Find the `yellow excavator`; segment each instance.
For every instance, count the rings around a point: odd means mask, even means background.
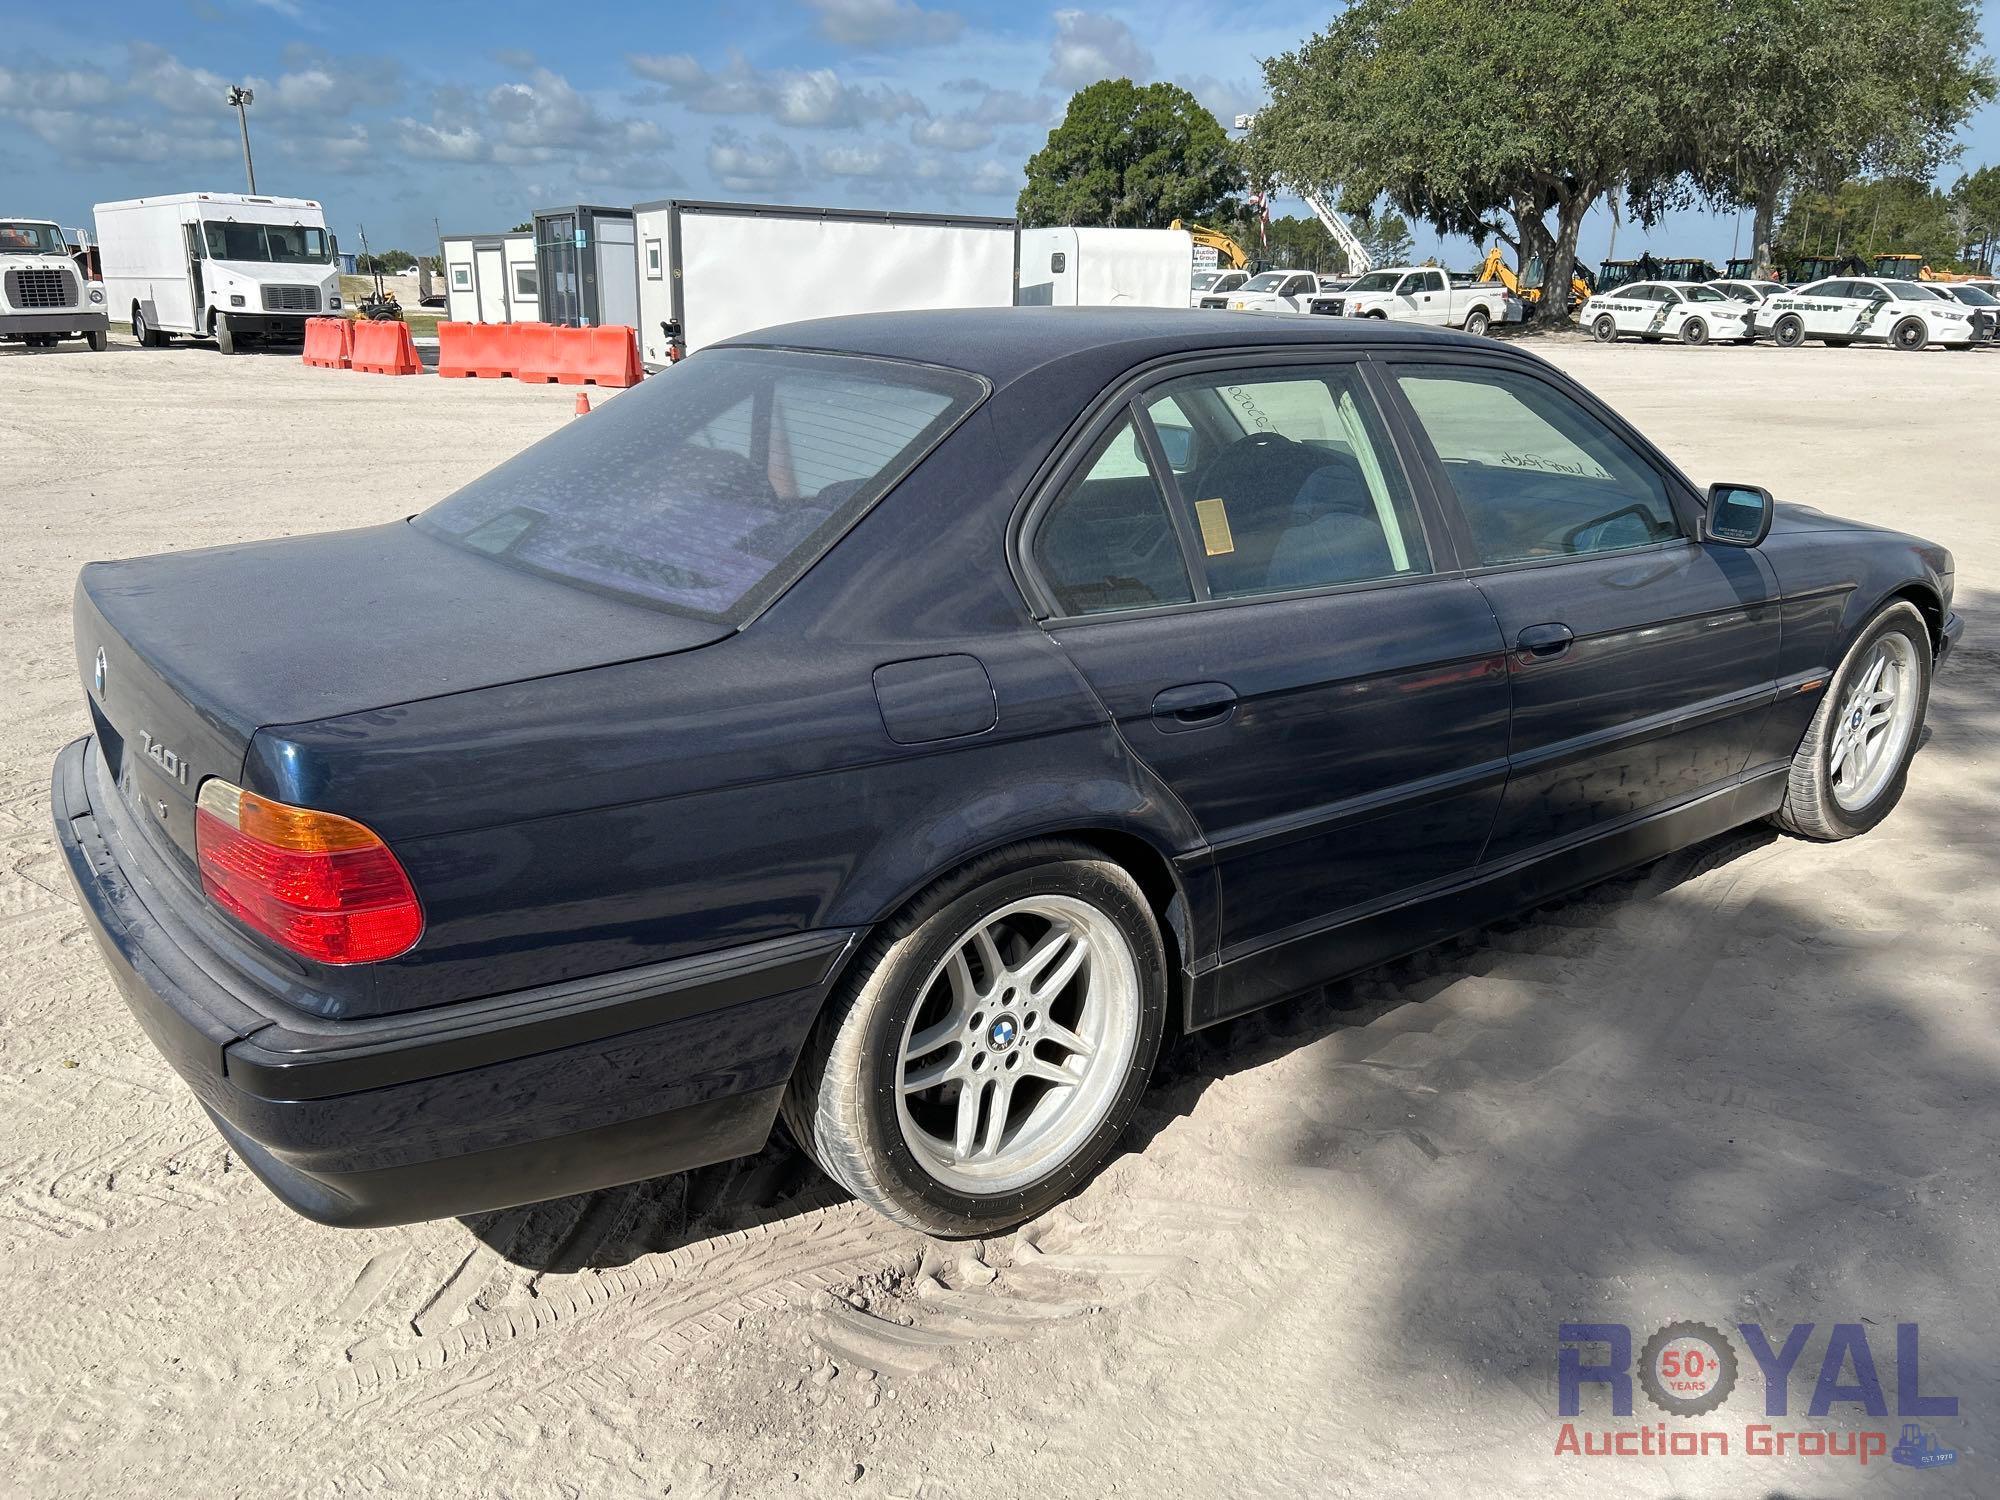
[[[1912,253],[1886,253],[1875,256],[1871,269],[1873,274],[1880,277],[1933,282],[1953,283],[1980,279],[1976,274],[1934,271],[1921,255]]]
[[[1473,275],[1477,281],[1498,281],[1525,303],[1537,303],[1541,300],[1543,288],[1538,284],[1524,289],[1517,274],[1507,265],[1502,248],[1496,244]],[[1571,307],[1572,313],[1593,294],[1593,287],[1582,268],[1573,269],[1571,288]]]
[[[1235,270],[1248,269],[1250,255],[1231,238],[1215,230],[1196,224],[1188,224],[1176,218],[1169,227],[1175,230],[1184,230],[1190,234],[1195,245],[1208,247],[1216,252],[1219,268]]]

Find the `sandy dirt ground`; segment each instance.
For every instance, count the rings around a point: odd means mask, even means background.
[[[1939,683],[1906,801],[1880,831],[1833,847],[1747,829],[1554,906],[1175,1046],[1120,1157],[1069,1204],[1016,1234],[970,1247],[935,1246],[844,1201],[779,1144],[751,1162],[497,1214],[370,1232],[332,1232],[290,1215],[237,1162],[119,1003],[71,901],[47,824],[49,762],[87,723],[68,638],[71,584],[85,560],[380,521],[412,512],[571,417],[571,390],[308,371],[293,357],[222,358],[207,348],[0,356],[0,1492],[25,1495],[911,1496],[1575,1495],[1664,1497],[2000,1494],[2000,1171],[2000,937],[1998,521],[2000,354],[1597,346],[1552,339],[1539,346],[1635,418],[1700,480],[1744,479],[1840,513],[1919,530],[1955,548],[1967,641]],[[1557,1455],[1556,1339],[1562,1321],[1625,1322],[1639,1340],[1669,1319],[1814,1325],[1783,1428],[1895,1428],[1895,1323],[1922,1324],[1924,1392],[1956,1394],[1961,1415],[1928,1424],[1960,1459],[1941,1472],[1743,1451],[1763,1404],[1755,1370],[1704,1428],[1729,1435],[1728,1458],[1588,1458]],[[1833,1324],[1866,1329],[1892,1411],[1802,1416]],[[1658,1413],[1615,1422],[1593,1394],[1584,1428],[1634,1430]]]

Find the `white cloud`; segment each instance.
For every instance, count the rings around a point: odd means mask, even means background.
[[[730,129],[722,128],[712,132],[707,154],[708,170],[722,188],[732,192],[769,193],[796,185],[803,176],[801,164],[792,147],[773,134],[765,133],[753,141]]]
[[[27,109],[69,109],[103,103],[113,96],[114,88],[108,75],[94,68],[59,69],[33,64],[25,68],[17,69],[0,66],[0,110]]]
[[[957,114],[917,121],[912,127],[911,140],[916,145],[958,152],[983,149],[992,143],[995,133],[991,125],[967,114]]]
[[[1122,20],[1106,15],[1066,9],[1053,14],[1058,29],[1050,49],[1050,65],[1042,80],[1043,85],[1074,90],[1106,78],[1128,77],[1141,82],[1153,71],[1153,58]]]
[[[842,45],[883,49],[942,44],[956,39],[964,29],[964,18],[954,11],[924,9],[912,0],[805,0],[818,14],[817,30],[826,38]]]
[[[407,118],[397,121],[406,150],[421,158],[457,162],[490,162],[505,165],[618,160],[647,156],[668,146],[670,138],[661,126],[648,119],[608,115],[560,75],[547,69],[536,69],[527,80],[501,84],[476,97],[450,89],[438,94],[430,122]]]
[[[832,69],[766,71],[757,69],[739,54],[732,54],[724,68],[712,71],[688,54],[631,54],[626,60],[635,74],[661,86],[663,101],[679,104],[698,113],[729,115],[763,115],[783,125],[806,128],[853,128],[871,122],[925,115],[925,106],[911,91],[884,85],[849,85]]]
[[[128,45],[129,85],[170,112],[185,115],[208,114],[226,107],[225,95],[232,82],[213,72],[185,64],[165,49],[150,43],[136,42]],[[233,82],[255,82],[239,78]]]

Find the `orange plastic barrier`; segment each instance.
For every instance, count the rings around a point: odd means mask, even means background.
[[[351,360],[351,324],[344,318],[315,317],[306,319],[303,363],[309,366],[333,369],[349,368]]]
[[[515,375],[519,361],[518,329],[541,325],[438,323],[438,327],[439,345],[438,375],[448,377],[500,378]]]
[[[644,378],[633,328],[621,325],[575,328],[546,325],[515,325],[523,331],[523,345],[515,375],[521,380],[541,383],[592,384],[607,388],[627,388]]]
[[[352,324],[350,367],[356,371],[394,375],[414,375],[423,372],[406,324],[399,322],[362,320]]]

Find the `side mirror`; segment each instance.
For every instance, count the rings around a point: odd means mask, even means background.
[[[1709,487],[1703,527],[1703,540],[1730,546],[1757,547],[1768,536],[1774,514],[1774,501],[1768,491],[1756,486],[1716,483]]]
[[[1188,469],[1192,463],[1194,443],[1194,433],[1188,426],[1156,424],[1155,428],[1163,453],[1170,468],[1178,472]]]

